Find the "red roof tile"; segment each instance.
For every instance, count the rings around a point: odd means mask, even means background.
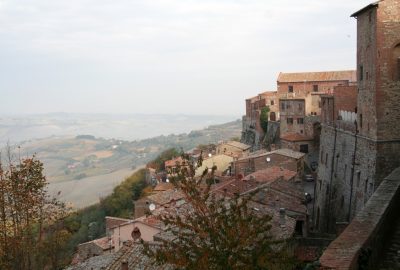
[[[283,177],[284,180],[288,181],[294,178],[297,174],[296,172],[285,169],[277,166],[273,166],[266,169],[260,170],[246,176],[245,179],[248,180],[253,179],[258,182],[267,183],[272,182],[282,177]]]
[[[183,164],[183,160],[182,157],[178,157],[167,161],[165,161],[165,167],[176,167],[177,165],[181,165]]]
[[[280,73],[278,77],[278,83],[300,82],[304,82],[304,81],[308,82],[333,81],[344,81],[346,80],[350,82],[356,82],[356,70],[346,70],[344,71],[336,71],[316,72],[312,72],[290,73]]]

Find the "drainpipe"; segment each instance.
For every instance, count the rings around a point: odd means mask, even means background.
[[[351,217],[352,200],[353,194],[353,185],[355,169],[355,165],[357,146],[357,140],[358,130],[357,123],[356,119],[354,123],[356,129],[354,137],[355,137],[355,141],[354,152],[352,159],[351,177],[350,180],[350,196],[349,203],[348,218],[347,216],[348,223],[350,223]]]

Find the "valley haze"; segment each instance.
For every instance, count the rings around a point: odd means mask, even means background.
[[[7,143],[11,146],[15,158],[35,155],[44,165],[45,174],[49,184],[48,188],[51,195],[56,196],[61,200],[71,203],[74,208],[82,208],[96,203],[101,198],[110,194],[115,187],[134,172],[156,157],[163,151],[172,147],[179,149],[190,150],[200,144],[216,143],[221,140],[225,140],[235,137],[240,137],[241,129],[241,121],[235,116],[182,115],[107,114],[83,114],[53,113],[40,115],[14,115],[0,116],[0,144],[5,147]]]

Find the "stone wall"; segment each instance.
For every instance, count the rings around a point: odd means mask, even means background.
[[[337,239],[332,242],[320,258],[321,269],[376,269],[384,250],[384,243],[391,237],[392,227],[394,222],[398,217],[398,206],[400,202],[400,167],[388,175],[367,203],[363,210],[358,213],[351,223]]]
[[[315,212],[314,220],[315,228],[324,232],[335,232],[336,228],[336,223],[349,222],[359,210],[361,210],[366,202],[372,194],[376,186],[375,181],[375,169],[376,143],[360,136],[355,136],[355,133],[325,125],[322,128],[320,153],[319,157],[318,176],[316,184],[316,192],[314,214]],[[356,153],[355,157],[352,156]]]

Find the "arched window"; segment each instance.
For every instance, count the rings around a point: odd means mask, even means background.
[[[396,81],[400,81],[400,43],[396,45],[393,50],[393,79]]]

